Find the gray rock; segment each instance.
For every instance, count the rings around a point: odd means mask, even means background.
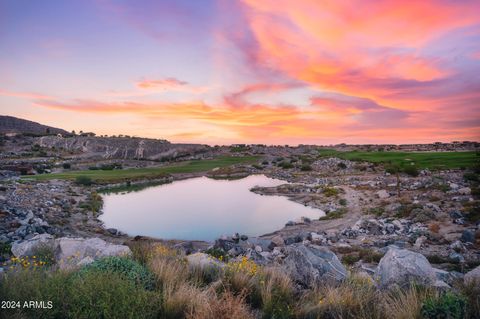
[[[446,284],[438,281],[435,271],[426,258],[422,255],[405,249],[401,249],[395,246],[389,246],[387,253],[385,255],[380,261],[375,274],[381,288],[388,288],[397,287],[404,288],[409,286],[414,282],[423,285],[434,287],[445,287]]]
[[[112,244],[105,241],[99,238],[67,238],[66,237],[55,240],[56,248],[56,255],[57,263],[63,269],[69,268],[73,266],[77,266],[80,261],[87,257],[95,259],[108,256],[124,256],[131,255],[131,251],[128,246]]]
[[[112,228],[108,228],[107,230],[110,234],[115,235],[116,235],[118,231],[116,230],[118,229]]]
[[[449,259],[455,262],[459,263],[463,263],[465,262],[465,258],[460,254],[456,252],[451,252],[453,253],[449,254]]]
[[[55,245],[53,236],[46,234],[40,234],[30,239],[20,242],[13,242],[11,250],[13,255],[17,257],[28,256],[32,255],[37,248],[44,245],[51,246],[53,250]]]
[[[186,256],[189,266],[194,267],[199,267],[203,269],[206,268],[222,268],[226,265],[225,264],[217,260],[211,256],[207,254],[203,253],[196,253]]]
[[[464,275],[464,280],[466,284],[470,284],[475,282],[479,284],[480,284],[480,266],[478,266]]]
[[[312,288],[323,283],[337,283],[344,280],[347,276],[347,272],[345,268],[334,253],[329,250],[328,248],[314,245],[308,246],[297,244],[285,248],[287,256],[284,260],[282,266],[286,272],[290,274],[293,280],[303,286]]]
[[[462,242],[469,243],[475,243],[475,234],[472,230],[466,229],[462,232],[462,234],[460,239]]]

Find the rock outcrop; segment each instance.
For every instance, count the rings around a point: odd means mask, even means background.
[[[43,234],[35,236],[31,239],[20,242],[13,243],[12,248],[12,252],[16,257],[31,256],[38,249],[43,246],[50,248],[55,256],[56,263],[63,269],[87,264],[99,258],[109,256],[119,256],[130,255],[131,251],[129,247],[122,245],[111,244],[99,238],[71,238],[65,237],[54,239],[50,234]]]
[[[334,253],[329,250],[328,248],[314,245],[306,246],[302,244],[295,244],[285,248],[285,252],[287,256],[283,261],[283,265],[282,266],[292,279],[302,286],[312,288],[319,284],[326,283],[337,283],[342,281],[347,277],[347,272],[345,268]]]
[[[417,283],[422,285],[442,288],[443,287],[447,289],[448,285],[442,281],[438,280],[435,269],[431,266],[426,257],[421,254],[410,251],[405,249],[401,249],[395,246],[389,246],[388,251],[380,261],[376,271],[375,276],[381,288],[387,288],[398,287],[403,288],[407,287],[413,283]]]
[[[468,284],[476,282],[479,284],[480,284],[480,266],[477,267],[465,274],[464,279],[465,283]]]

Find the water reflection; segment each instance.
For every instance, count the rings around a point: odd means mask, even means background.
[[[133,236],[142,235],[168,239],[212,240],[223,234],[230,234],[237,232],[251,236],[264,234],[279,229],[289,220],[304,216],[316,219],[324,214],[321,210],[309,208],[279,196],[262,196],[249,191],[254,186],[273,186],[284,184],[284,181],[269,178],[262,175],[256,175],[237,180],[215,180],[204,177],[196,178],[150,187],[137,192],[117,194],[111,193],[104,195],[104,212],[101,217],[107,227],[116,228]]]

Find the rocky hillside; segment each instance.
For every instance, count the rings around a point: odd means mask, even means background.
[[[41,135],[42,134],[67,134],[68,132],[62,129],[57,128],[48,126],[35,122],[31,121],[10,116],[0,116],[0,133],[28,133]]]
[[[37,142],[40,146],[49,148],[62,149],[76,153],[81,153],[86,157],[95,157],[107,159],[132,159],[165,160],[191,156],[208,150],[208,146],[197,144],[173,144],[165,140],[122,137],[104,137],[82,136],[69,137],[49,136],[38,137]]]

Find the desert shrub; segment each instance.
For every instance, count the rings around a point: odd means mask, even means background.
[[[64,169],[70,169],[71,168],[71,164],[69,163],[63,163],[63,165],[62,165]]]
[[[347,204],[347,200],[343,198],[339,200],[339,204],[343,206],[346,206]]]
[[[91,178],[87,176],[81,175],[76,177],[75,182],[80,185],[89,186],[93,184],[93,182]]]
[[[228,256],[229,256],[223,249],[217,248],[210,248],[206,250],[205,253],[221,261],[228,262]]]
[[[279,163],[278,166],[284,169],[290,169],[294,167],[294,166],[291,162],[285,161],[283,161]]]
[[[415,177],[419,175],[419,172],[416,166],[413,165],[409,165],[403,168],[403,172],[410,176]]]
[[[55,253],[54,248],[53,246],[46,243],[42,244],[40,244],[33,248],[31,255],[34,256],[37,261],[40,262],[45,265],[49,266],[55,264]]]
[[[386,318],[403,319],[423,319],[421,312],[423,301],[434,295],[435,291],[414,286],[408,289],[398,289],[384,293],[380,301],[383,304],[384,314]]]
[[[285,319],[293,317],[294,303],[294,290],[292,281],[287,275],[277,268],[267,268],[261,270],[258,275],[258,284],[260,287],[260,292],[262,307],[262,319],[272,318]]]
[[[122,274],[113,272],[95,271],[90,271],[81,276],[75,276],[72,282],[68,287],[68,299],[66,299],[60,304],[67,307],[66,313],[68,318],[156,318],[161,311],[161,299],[159,294],[144,289],[130,280],[126,280]],[[59,317],[65,317],[65,315],[60,315]]]
[[[254,169],[262,170],[263,168],[263,166],[257,164],[253,164],[252,167],[256,168]]]
[[[480,280],[474,280],[474,281],[461,285],[460,289],[462,294],[465,298],[467,302],[467,318],[480,318]]]
[[[134,241],[127,243],[127,244],[132,252],[132,255],[133,259],[143,265],[147,265],[153,256],[154,244],[152,241],[148,240],[144,241]]]
[[[80,274],[85,274],[93,272],[112,273],[118,274],[127,279],[133,283],[146,289],[153,289],[154,285],[154,278],[152,273],[144,266],[130,258],[126,257],[111,256],[99,259],[84,267],[80,272]]]
[[[225,291],[219,295],[212,293],[208,293],[208,307],[200,307],[196,308],[193,314],[188,317],[191,319],[252,319],[257,318],[252,313],[245,301],[244,296],[234,296],[230,291]]]
[[[101,209],[103,206],[103,201],[102,197],[98,193],[94,191],[90,195],[86,201],[79,204],[79,207],[85,209],[94,213],[98,213]]]
[[[339,194],[339,190],[337,188],[329,187],[324,187],[322,191],[323,194],[328,197],[337,196]]]
[[[451,292],[447,292],[437,297],[437,296],[430,297],[426,299],[422,306],[421,310],[423,317],[428,319],[441,318],[445,318],[460,319],[465,317],[466,311],[466,301],[464,297]]]
[[[476,174],[472,172],[468,172],[464,173],[463,177],[465,181],[469,181],[478,182],[479,180],[479,176]]]
[[[358,253],[349,253],[351,254],[347,254],[343,255],[341,259],[342,263],[346,264],[347,265],[352,265],[357,262],[361,259]]]
[[[10,255],[11,253],[11,244],[6,242],[0,241],[0,256],[3,255]]]
[[[18,269],[7,274],[9,275],[3,275],[0,281],[0,295],[2,300],[7,300],[20,301],[22,307],[25,300],[52,301],[53,309],[45,309],[41,310],[33,308],[23,307],[15,309],[3,309],[0,313],[0,318],[66,318],[65,310],[67,310],[65,301],[69,300],[68,288],[71,284],[70,273],[45,271],[40,269],[36,270],[29,269]]]
[[[379,294],[373,284],[363,280],[357,280],[352,278],[336,287],[330,286],[323,286],[309,292],[300,300],[296,317],[300,319],[321,318],[381,318],[385,317],[382,313],[382,307],[379,301]]]
[[[376,216],[381,216],[385,213],[385,209],[382,207],[373,207],[375,208],[370,208],[368,211],[369,214],[372,214]]]
[[[307,164],[303,164],[301,167],[301,171],[311,171],[312,169],[311,165]]]
[[[337,219],[343,217],[348,211],[348,210],[345,206],[334,211],[328,212],[326,212],[326,215],[319,218],[319,220],[326,220]]]
[[[347,167],[347,165],[343,162],[339,162],[337,165],[338,168],[342,169],[346,169]]]

